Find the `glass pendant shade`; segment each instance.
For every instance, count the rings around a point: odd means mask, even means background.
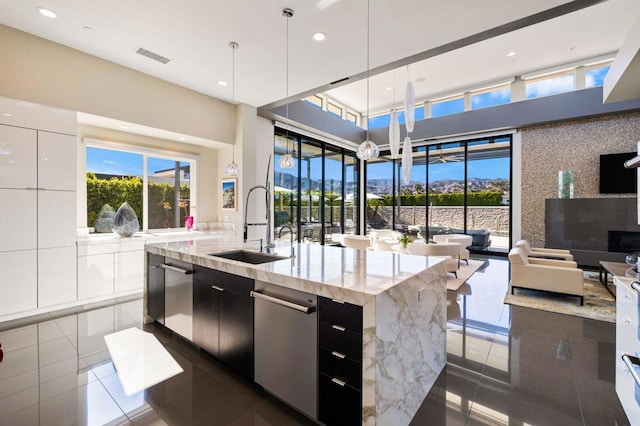
[[[239,165],[233,161],[232,162],[228,164],[225,171],[227,176],[238,176],[242,173],[241,172]]]
[[[390,115],[389,140],[391,155],[395,157],[399,154],[400,150],[400,127],[398,118],[398,114],[395,108],[392,108]]]
[[[403,183],[406,185],[410,183],[412,164],[413,166],[412,155],[412,145],[411,140],[409,136],[405,137],[402,152],[402,159],[401,163],[403,179]]]
[[[370,160],[379,156],[379,149],[377,145],[373,142],[367,138],[367,140],[360,144],[357,150],[356,154],[359,159],[364,160]]]
[[[415,96],[412,82],[408,82],[406,88],[404,103],[405,121],[406,128],[408,133],[410,133],[414,130],[415,118]]]
[[[280,158],[279,163],[279,167],[282,169],[293,169],[295,166],[295,160],[292,155],[293,154],[287,153]]]

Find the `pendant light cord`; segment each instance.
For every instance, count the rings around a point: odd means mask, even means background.
[[[291,154],[289,150],[289,102],[288,98],[289,94],[289,20],[293,15],[293,10],[287,8],[283,10],[283,15],[286,19],[286,45],[285,60],[286,70],[285,74],[286,78],[285,84],[286,92],[285,106],[286,124],[285,134],[286,140],[287,153]]]
[[[367,111],[366,118],[367,122],[366,131],[366,140],[369,141],[369,116],[370,112],[369,109],[370,73],[370,0],[367,0],[367,57],[366,61],[367,69],[367,95],[366,93],[367,101]]]
[[[236,126],[235,121],[236,121],[235,112],[235,51],[238,45],[234,42],[231,42],[230,45],[232,49],[232,127],[234,142],[232,150],[232,162],[235,163]]]

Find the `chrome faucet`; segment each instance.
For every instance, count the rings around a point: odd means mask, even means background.
[[[289,229],[290,233],[290,244],[291,242],[290,251],[290,257],[293,258],[295,257],[295,251],[293,243],[294,243],[293,229],[289,225],[285,225],[280,228],[278,236],[279,240],[282,236],[282,232],[285,228]]]
[[[258,185],[249,189],[246,199],[245,208],[245,215],[244,219],[243,232],[244,242],[247,243],[248,233],[248,226],[256,226],[265,225],[267,226],[266,233],[266,252],[270,254],[271,250],[275,245],[272,240],[271,233],[271,214],[270,195],[270,191],[268,187],[263,185]],[[266,193],[266,223],[247,223],[247,216],[249,208],[249,198],[252,192],[257,189],[264,189]],[[261,243],[260,251],[263,252],[263,247]]]

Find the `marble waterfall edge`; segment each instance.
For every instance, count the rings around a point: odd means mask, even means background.
[[[375,410],[367,409],[364,414],[374,414],[376,426],[389,425],[409,424],[445,365],[446,361],[446,273],[444,263],[440,263],[377,296],[375,312],[375,393],[376,397]],[[372,424],[369,419],[363,418],[365,424]]]

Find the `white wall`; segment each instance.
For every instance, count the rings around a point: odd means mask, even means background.
[[[0,25],[0,56],[2,64],[0,68],[0,95],[64,109],[92,114],[221,142],[230,143],[232,139],[231,118],[231,106],[222,101],[64,46],[5,26]]]

